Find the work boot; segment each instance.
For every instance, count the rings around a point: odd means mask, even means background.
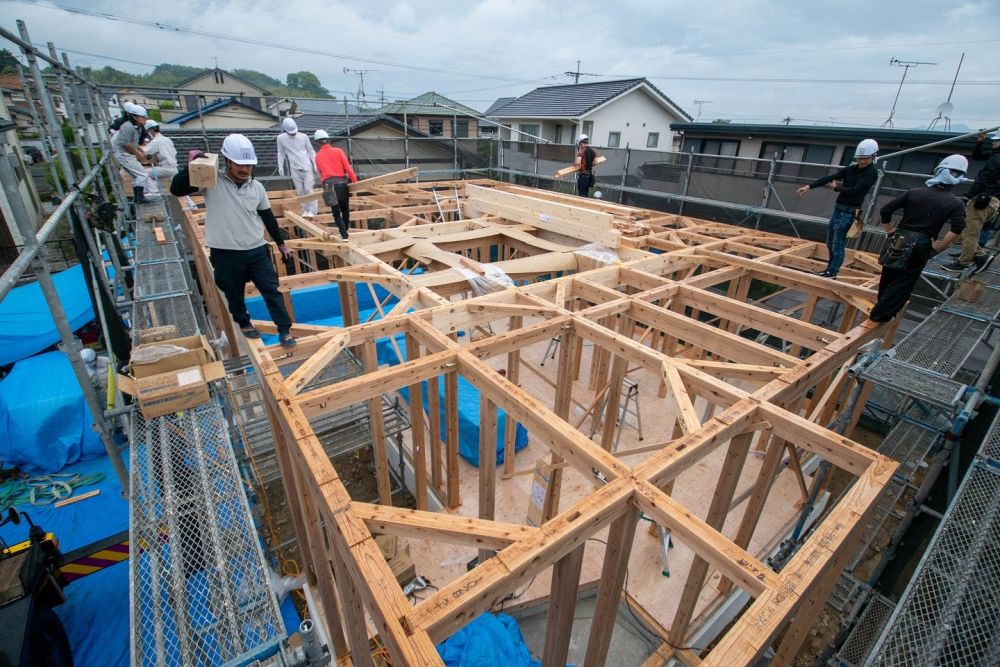
[[[134,204],[143,204],[147,201],[144,196],[144,188],[139,186],[133,186],[133,200]]]
[[[279,332],[279,341],[282,346],[287,347],[292,347],[297,345],[296,339],[288,332]]]

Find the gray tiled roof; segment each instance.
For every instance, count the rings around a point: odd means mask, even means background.
[[[500,108],[514,101],[517,97],[501,97],[491,104],[489,108],[485,111],[483,115],[488,117],[492,115],[495,110]]]
[[[629,91],[642,84],[647,85],[669,105],[685,118],[690,119],[689,115],[675,103],[644,78],[635,78],[622,80],[543,87],[534,90],[501,107],[491,109],[490,115],[503,118],[510,117],[541,117],[574,118],[579,117],[610,100]]]
[[[479,117],[479,112],[435,92],[431,91],[405,101],[397,101],[386,105],[377,111],[386,114],[402,115],[404,111],[409,114],[420,115],[444,115],[449,116],[457,113],[475,117]]]

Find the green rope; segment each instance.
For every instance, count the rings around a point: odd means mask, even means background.
[[[42,506],[70,497],[78,488],[100,483],[105,479],[105,473],[97,473],[89,475],[82,475],[78,473],[55,473],[50,475],[41,476],[28,479],[10,480],[0,485],[0,512],[6,511],[8,507],[27,504]]]

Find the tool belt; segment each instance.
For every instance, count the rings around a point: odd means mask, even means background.
[[[904,269],[909,265],[914,249],[919,245],[926,245],[930,243],[930,237],[925,233],[908,230],[897,230],[888,236],[879,257],[879,262],[883,267],[891,269]]]
[[[341,185],[349,182],[348,177],[333,176],[322,181],[323,193],[322,197],[324,202],[327,206],[333,207],[338,205],[338,199],[335,188],[336,185]]]

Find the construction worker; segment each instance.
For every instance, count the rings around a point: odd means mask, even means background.
[[[143,148],[145,156],[153,162],[150,173],[152,182],[165,193],[169,190],[170,179],[178,173],[178,167],[176,157],[176,149],[171,139],[161,132],[159,124],[154,120],[149,120],[144,127],[150,136],[150,140]],[[197,208],[190,196],[184,196],[183,201],[183,208],[187,210]]]
[[[921,275],[923,269],[929,259],[949,246],[962,233],[966,223],[966,209],[962,201],[951,192],[952,188],[961,182],[968,168],[968,160],[962,155],[947,156],[935,169],[934,177],[926,182],[926,187],[912,189],[883,206],[879,212],[887,238],[879,260],[883,267],[878,290],[878,300],[870,314],[870,319],[876,322],[888,322],[904,307]],[[894,230],[891,223],[893,212],[903,209],[902,219]],[[951,227],[941,240],[936,240],[945,223]]]
[[[314,168],[315,152],[309,139],[305,134],[299,134],[296,122],[291,118],[285,118],[282,122],[283,132],[277,136],[277,148],[278,176],[285,176],[284,166],[286,157],[289,165],[289,173],[298,195],[305,195],[311,193],[315,183]],[[303,217],[311,218],[315,216],[317,209],[317,201],[310,201],[303,204]]]
[[[590,188],[594,186],[595,180],[593,170],[594,166],[594,162],[597,156],[596,152],[590,147],[590,140],[589,136],[585,134],[581,134],[578,139],[577,147],[578,152],[574,163],[579,166],[577,178],[577,191],[579,196],[588,197]]]
[[[839,193],[833,213],[828,224],[827,235],[828,263],[826,269],[817,273],[820,277],[836,278],[844,260],[847,233],[856,217],[860,216],[860,210],[866,195],[877,178],[877,170],[872,166],[880,146],[872,139],[864,139],[857,146],[854,155],[855,162],[830,175],[818,179],[797,189],[797,195],[801,196],[812,189],[825,186]]]
[[[297,343],[290,333],[292,322],[279,290],[279,282],[264,236],[265,228],[275,241],[283,258],[287,260],[290,256],[271,208],[264,186],[253,178],[253,168],[258,162],[252,141],[242,134],[230,134],[224,140],[220,152],[224,160],[224,172],[220,174],[215,187],[204,189],[206,215],[204,243],[208,246],[216,284],[226,296],[229,310],[244,336],[251,339],[260,338],[260,333],[253,325],[245,304],[244,293],[247,282],[253,282],[263,297],[268,311],[277,328],[280,344],[291,347]],[[179,197],[192,194],[199,189],[190,185],[189,171],[186,166],[173,177],[170,192]],[[189,162],[203,155],[199,150],[189,151]]]
[[[357,177],[344,152],[340,148],[330,145],[330,137],[325,130],[319,129],[314,134],[314,140],[321,146],[315,157],[315,165],[320,177],[324,192],[324,202],[330,206],[342,239],[347,240],[350,221],[349,192],[348,183],[357,182]]]
[[[992,151],[986,151],[984,147],[986,132],[980,132],[972,155],[973,159],[986,161],[966,196],[968,200],[966,208],[966,225],[961,240],[961,251],[956,261],[946,266],[948,270],[962,271],[984,261],[987,255],[981,243],[980,235],[985,226],[1000,211],[1000,128],[991,134]]]
[[[140,146],[142,130],[147,121],[148,113],[144,107],[126,102],[127,122],[123,122],[112,138],[111,143],[113,155],[123,169],[132,177],[133,199],[134,204],[145,203],[144,190],[147,180],[147,173],[140,162],[146,158]]]

